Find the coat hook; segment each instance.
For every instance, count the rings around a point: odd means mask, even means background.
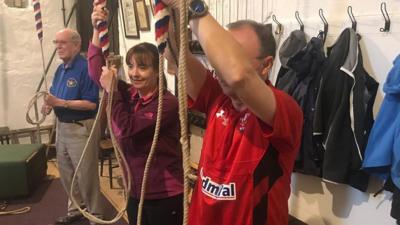
[[[278,21],[277,20],[275,15],[272,15],[272,19],[277,25],[277,31],[276,29],[275,34],[279,35],[280,33],[281,35],[282,29],[282,24]]]
[[[300,30],[303,31],[304,31],[304,25],[301,19],[300,18],[299,13],[297,10],[295,13],[295,17],[298,22],[300,26]]]
[[[384,28],[380,28],[380,31],[383,32],[389,32],[390,28],[390,22],[391,24],[390,19],[388,13],[386,9],[386,2],[382,2],[381,5],[381,11],[383,16],[385,20],[385,23]]]
[[[357,26],[357,22],[353,14],[352,10],[352,6],[348,6],[347,11],[351,21],[352,22],[352,26],[353,30],[357,31],[356,30]]]
[[[323,13],[323,9],[320,8],[319,11],[319,15],[324,25],[323,38],[323,43],[325,43],[328,31],[329,24],[328,23]]]

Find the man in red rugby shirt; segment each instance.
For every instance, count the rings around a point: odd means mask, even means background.
[[[227,31],[207,12],[207,7],[203,0],[192,0],[190,4],[190,27],[198,39],[209,62],[215,70],[215,77],[190,53],[187,60],[188,75],[187,82],[190,108],[206,113],[207,117],[207,126],[204,138],[198,173],[199,179],[195,187],[190,207],[189,225],[288,225],[288,200],[290,193],[290,179],[294,163],[300,144],[303,119],[301,110],[295,101],[288,95],[274,88],[268,80],[268,75],[272,66],[275,53],[275,41],[273,37],[271,25],[264,25],[250,20],[240,21],[230,24]],[[161,0],[177,12],[178,0]],[[173,33],[168,37],[176,37]]]

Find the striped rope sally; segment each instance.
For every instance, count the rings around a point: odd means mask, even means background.
[[[109,94],[104,90],[100,103],[98,107],[99,109],[94,122],[80,159],[73,175],[69,192],[69,198],[74,205],[81,214],[93,223],[100,224],[114,224],[124,216],[127,207],[131,185],[131,173],[127,161],[117,140],[116,141],[115,133],[112,126],[112,110],[114,89],[116,86],[116,76],[114,76],[112,80],[110,92]],[[107,118],[107,124],[110,134],[114,150],[119,167],[126,173],[122,178],[123,182],[123,188],[124,202],[123,206],[114,217],[114,218],[107,220],[102,219],[99,215],[94,215],[85,208],[84,210],[77,201],[73,194],[76,186],[77,176],[83,162],[88,163],[85,159],[85,154],[89,151],[89,147],[98,144],[94,134],[100,130],[100,119],[105,111]],[[109,41],[107,21],[99,21],[96,25],[99,32],[100,46],[102,48],[102,52],[106,62],[106,65],[109,69],[113,64],[118,69],[117,65],[121,65],[121,59],[116,56],[109,53]],[[103,5],[103,10],[105,10],[105,6],[106,0],[99,0],[94,3],[97,5]]]
[[[35,17],[36,29],[38,38],[41,42],[43,39],[43,33],[42,24],[41,9],[39,0],[34,0],[32,1],[33,5],[34,13]]]
[[[106,59],[109,54],[109,48],[110,42],[109,44],[108,26],[107,21],[98,21],[97,26],[97,28],[99,32],[100,46],[102,50],[103,54],[103,55]],[[106,0],[99,0],[97,3],[97,5],[101,4],[105,4]]]
[[[189,163],[189,151],[187,125],[187,107],[186,78],[185,76],[187,71],[186,66],[186,51],[179,51],[179,64],[178,83],[179,115],[181,134],[180,142],[182,146],[182,164],[184,172],[183,208],[183,225],[186,225],[188,221],[188,199],[189,187],[188,176],[190,168]],[[160,0],[154,0],[155,4],[155,21],[156,39],[158,50],[160,54],[159,67],[159,94],[163,93],[163,86],[162,82],[164,74],[164,60],[163,55],[168,43],[168,36],[170,15],[167,6]],[[148,172],[157,141],[161,119],[157,118],[156,127],[152,145],[146,164],[142,184],[141,194],[139,204],[136,224],[140,225],[142,220],[142,213],[146,188],[146,182],[148,178]],[[187,49],[187,30],[185,29],[187,25],[187,11],[188,5],[186,0],[181,0],[179,6],[180,20],[179,27],[180,33],[179,40],[180,44],[179,49]],[[162,95],[159,95],[158,112],[162,112]],[[175,23],[178,22],[174,20],[173,27],[176,28]],[[157,113],[157,117],[161,117],[161,113]]]
[[[40,42],[41,53],[42,59],[43,75],[44,87],[45,91],[37,91],[36,93],[31,99],[28,104],[26,115],[26,120],[29,124],[36,125],[37,127],[37,138],[39,142],[41,142],[40,129],[40,124],[44,122],[46,118],[46,114],[42,114],[41,118],[39,118],[39,114],[38,110],[37,101],[39,98],[43,98],[47,95],[48,91],[46,76],[45,64],[43,48],[43,30],[41,10],[40,4],[39,0],[34,0],[32,1],[33,5],[35,21],[35,24],[37,36]],[[29,114],[31,108],[34,108],[35,114],[35,120],[32,119]]]
[[[156,123],[152,144],[147,158],[144,170],[141,189],[137,215],[137,219],[136,224],[141,225],[143,208],[146,194],[148,176],[152,161],[156,148],[160,131],[161,125],[161,120],[163,105],[163,101],[164,83],[163,85],[164,77],[164,72],[163,74],[164,66],[164,60],[162,54],[164,52],[167,45],[167,40],[169,16],[168,10],[164,4],[159,0],[155,0],[155,15],[156,23],[155,23],[157,47],[160,54],[159,57],[159,70],[158,103]]]
[[[155,24],[156,40],[159,53],[163,53],[164,52],[167,45],[168,33],[169,25],[168,27],[170,16],[168,10],[165,4],[160,0],[155,0],[155,20],[156,20]]]

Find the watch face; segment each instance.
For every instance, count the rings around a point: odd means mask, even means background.
[[[191,0],[190,7],[194,12],[200,13],[205,11],[205,6],[203,1],[196,0],[193,0],[192,2]]]

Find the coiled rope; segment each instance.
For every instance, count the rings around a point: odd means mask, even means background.
[[[0,216],[5,215],[16,215],[29,212],[31,209],[31,207],[23,207],[18,209],[6,211],[7,205],[8,207],[8,202],[4,201],[0,203]]]
[[[88,219],[93,222],[103,224],[112,224],[118,221],[124,214],[126,210],[131,186],[131,176],[128,164],[118,143],[115,137],[111,122],[111,110],[113,98],[113,94],[115,83],[115,78],[113,78],[110,92],[107,97],[106,91],[103,91],[103,97],[99,105],[99,111],[97,114],[87,142],[75,171],[71,184],[69,193],[69,197],[71,201],[80,212]],[[77,201],[73,195],[74,186],[76,178],[82,162],[89,146],[98,144],[93,137],[94,132],[100,129],[100,118],[104,111],[104,105],[107,104],[106,108],[108,129],[110,129],[110,134],[112,142],[114,147],[114,151],[119,165],[121,168],[125,168],[126,176],[122,176],[123,180],[124,191],[124,195],[125,203],[123,208],[119,210],[115,217],[110,220],[106,220],[99,218],[92,214],[88,212],[86,208],[82,209]]]

